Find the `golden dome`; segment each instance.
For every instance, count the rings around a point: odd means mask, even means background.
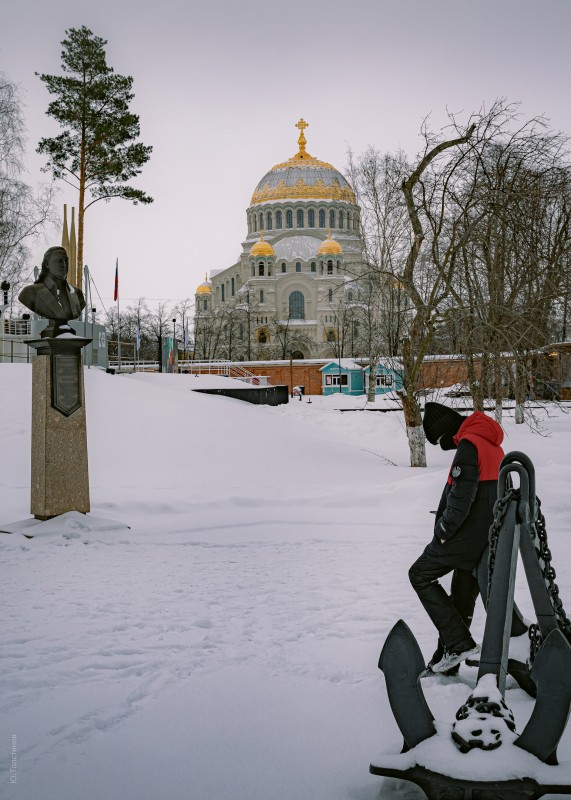
[[[259,256],[274,256],[274,252],[273,248],[269,243],[264,240],[263,232],[260,232],[260,237],[259,241],[255,243],[252,247],[250,251],[250,255],[258,257]]]
[[[325,240],[323,242],[318,249],[318,254],[323,255],[340,255],[343,251],[341,245],[336,241],[331,238],[331,231],[328,231],[328,238]]]
[[[206,273],[205,275],[205,281],[198,286],[196,290],[195,294],[199,295],[206,294],[212,294],[212,284],[208,280]]]
[[[304,129],[309,125],[302,119],[295,125],[300,131],[298,142],[299,152],[287,161],[275,165],[258,183],[251,199],[251,205],[273,200],[296,199],[307,199],[340,200],[355,204],[356,200],[354,192],[348,182],[331,164],[321,161],[307,153]]]

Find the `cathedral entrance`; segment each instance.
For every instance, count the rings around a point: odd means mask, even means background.
[[[300,351],[293,351],[291,354],[291,358],[295,360],[302,360],[305,358],[304,354]]]

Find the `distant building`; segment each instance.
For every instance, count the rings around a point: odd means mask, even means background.
[[[347,342],[347,325],[351,325],[351,336],[358,336],[359,291],[355,280],[362,271],[362,246],[360,232],[360,212],[353,190],[342,174],[331,165],[312,156],[306,151],[305,122],[302,118],[295,126],[300,130],[297,154],[269,170],[257,184],[247,211],[247,233],[239,260],[224,270],[212,270],[195,292],[195,357],[201,359],[257,360],[292,357],[298,359],[335,357],[338,353],[337,344],[343,336]]]
[[[331,361],[319,369],[322,374],[322,394],[326,395],[342,393],[352,395],[361,395],[366,394],[370,378],[370,367],[352,359],[341,359]],[[402,387],[402,369],[397,369],[395,365],[389,362],[379,362],[375,371],[375,395],[401,391]]]

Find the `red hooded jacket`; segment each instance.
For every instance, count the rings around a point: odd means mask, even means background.
[[[493,510],[497,495],[497,483],[500,463],[504,455],[501,445],[503,438],[503,431],[497,422],[482,412],[476,411],[463,422],[454,439],[457,449],[437,511],[433,540],[426,548],[426,554],[450,566],[471,570],[477,563],[488,542],[488,533],[493,520]]]

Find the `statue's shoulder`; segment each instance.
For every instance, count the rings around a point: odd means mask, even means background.
[[[24,287],[20,292],[18,297],[20,301],[24,302],[26,298],[31,298],[36,295],[41,284],[31,284]]]

